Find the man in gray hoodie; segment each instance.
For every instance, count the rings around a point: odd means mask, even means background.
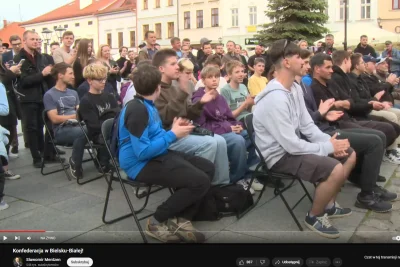
[[[318,184],[315,193],[313,204],[305,219],[305,225],[322,236],[329,238],[336,238],[340,236],[339,231],[331,225],[328,218],[343,217],[351,214],[351,210],[347,208],[335,207],[336,196],[339,190],[348,177],[356,162],[356,156],[347,139],[341,140],[336,139],[336,134],[332,137],[321,132],[311,118],[306,108],[301,87],[295,81],[296,74],[301,76],[304,62],[300,55],[300,48],[288,40],[279,40],[274,43],[270,49],[270,56],[277,73],[276,78],[268,83],[267,87],[255,98],[256,104],[253,114],[253,119],[256,143],[266,161],[268,168],[275,172],[293,175],[303,180]],[[302,134],[309,142],[301,139]]]

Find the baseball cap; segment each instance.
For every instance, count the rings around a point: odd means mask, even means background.
[[[363,60],[365,63],[372,62],[376,63],[377,61],[377,59],[373,57],[368,55],[364,55],[363,58]]]
[[[208,38],[205,37],[200,39],[200,43],[201,45],[208,42],[209,42],[213,41],[208,39]]]
[[[377,58],[377,60],[376,64],[378,65],[386,61],[387,58],[386,57],[384,58]]]
[[[385,45],[389,45],[393,43],[391,41],[387,41],[386,40]]]

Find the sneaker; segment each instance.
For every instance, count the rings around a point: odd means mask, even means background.
[[[329,238],[335,239],[340,237],[340,233],[339,232],[336,228],[332,226],[328,218],[328,217],[327,213],[322,216],[318,216],[310,217],[308,212],[305,219],[305,223],[308,228],[324,237]]]
[[[193,227],[192,223],[188,220],[181,218],[175,218],[173,219],[169,219],[167,224],[170,231],[173,231],[173,234],[178,236],[180,237],[182,241],[192,243],[203,243],[205,240],[205,235]]]
[[[65,151],[61,150],[58,148],[56,148],[58,154],[60,155],[64,155],[67,153]]]
[[[386,152],[383,158],[383,161],[394,164],[400,164],[400,160],[399,158],[396,150],[392,150],[390,151],[386,151]]]
[[[377,182],[386,182],[387,179],[383,176],[379,175],[377,179]]]
[[[256,177],[253,181],[252,185],[251,183],[251,188],[256,191],[260,191],[262,190],[264,186],[263,184],[259,182],[257,178]],[[249,184],[250,184],[251,178],[247,179],[246,178],[246,182]]]
[[[19,156],[18,154],[19,150],[18,152],[18,147],[12,147],[10,151],[9,156],[11,158],[18,158]]]
[[[3,210],[10,208],[9,207],[9,206],[3,199],[0,203],[0,211]]]
[[[249,185],[246,180],[242,179],[243,180],[239,180],[236,184],[243,186],[244,190],[247,190],[249,187]],[[254,189],[250,187],[250,189],[249,190],[252,195],[256,194],[255,193]]]
[[[177,243],[181,242],[181,239],[175,234],[173,234],[165,223],[157,224],[151,224],[150,219],[148,219],[147,224],[145,229],[145,233],[150,236],[162,242],[167,243]]]
[[[374,189],[374,193],[378,195],[380,199],[384,201],[391,202],[398,200],[399,200],[398,194],[396,193],[390,192],[386,189],[380,186],[376,186]]]
[[[72,158],[69,159],[70,169],[71,175],[74,177],[72,178],[79,179],[83,178],[83,171],[82,167],[78,168],[75,167],[75,163],[73,162]]]
[[[351,215],[352,213],[351,209],[349,208],[343,208],[338,205],[337,206],[335,202],[335,205],[330,209],[325,211],[327,214],[328,218],[340,218]]]
[[[20,178],[22,176],[15,174],[9,170],[5,172],[5,178],[9,180],[15,180]]]
[[[33,163],[33,167],[36,168],[41,168],[42,166],[42,160],[40,159],[35,159],[37,160],[34,159]]]
[[[373,193],[368,195],[362,196],[360,192],[357,196],[357,200],[355,204],[355,206],[359,208],[371,210],[375,212],[381,213],[388,212],[392,210],[392,204],[388,202],[383,201],[379,196],[380,195]]]
[[[97,170],[99,174],[111,174],[112,170],[111,166],[109,165],[104,165],[100,167],[96,166]],[[95,165],[97,165],[96,163]]]

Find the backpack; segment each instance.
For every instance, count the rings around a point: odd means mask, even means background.
[[[228,216],[237,216],[246,210],[254,204],[253,198],[250,191],[244,189],[243,186],[235,184],[229,184],[231,185],[215,186],[211,187],[207,193],[203,198],[197,213],[193,219],[193,221],[215,221]]]

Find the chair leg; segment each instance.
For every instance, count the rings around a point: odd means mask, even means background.
[[[304,184],[301,179],[298,179],[300,184],[304,190],[306,195],[307,195],[308,199],[312,202],[311,203],[313,202],[313,198],[312,198]],[[314,185],[315,187],[315,184]]]
[[[136,191],[135,194],[138,199],[141,199],[147,196],[162,190],[166,188],[164,187],[160,187],[152,191],[149,192],[151,193],[148,193],[150,189],[149,189],[145,191],[142,191],[139,195],[139,189],[141,188],[137,187],[135,191]]]
[[[82,185],[86,184],[93,181],[100,179],[104,177],[108,185],[109,182],[107,178],[106,172],[105,174],[104,171],[102,171],[103,173],[93,178],[89,179],[85,179],[86,180],[83,182],[80,181],[85,180],[82,178],[77,179],[77,184]],[[93,155],[90,151],[90,149],[87,149],[91,158],[91,159],[86,160],[86,162],[92,161],[95,162],[100,166],[100,162],[98,160],[96,154],[94,157]],[[94,152],[94,150],[92,147],[91,150],[92,148]],[[112,188],[111,189],[112,191]]]
[[[42,159],[41,168],[41,173],[44,177],[45,176],[63,171],[64,171],[66,175],[68,180],[70,181],[72,180],[68,173],[68,169],[70,166],[69,164],[65,164],[61,159],[61,156],[56,148],[56,147],[53,143],[53,146],[56,152],[57,157],[62,167],[61,169],[57,169],[53,171],[49,172],[44,172],[45,164],[44,158]],[[46,148],[45,146],[44,151]],[[45,145],[46,147],[46,144]]]
[[[274,189],[277,190],[278,194],[281,198],[290,214],[298,227],[300,231],[303,231],[303,229],[301,225],[293,212],[293,211],[287,202],[285,198],[282,193],[284,193],[278,188]]]

